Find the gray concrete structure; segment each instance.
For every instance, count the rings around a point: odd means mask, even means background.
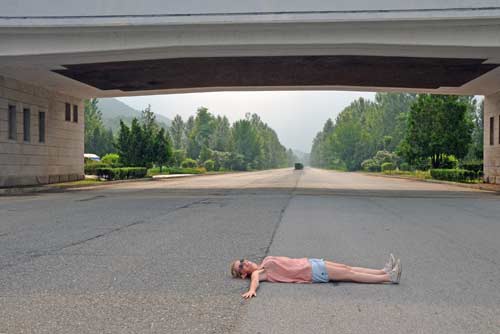
[[[16,99],[6,87],[10,82],[30,85],[32,91],[45,91],[48,95],[59,96],[59,107],[70,100],[72,105],[80,105],[83,98],[226,90],[264,90],[303,89],[430,92],[435,93],[485,95],[487,122],[493,117],[494,139],[490,145],[490,126],[485,123],[485,175],[489,182],[500,182],[500,141],[498,127],[500,112],[498,97],[500,90],[500,1],[423,1],[408,3],[392,0],[370,2],[365,0],[341,1],[255,1],[248,3],[220,0],[207,3],[151,0],[139,3],[132,1],[66,1],[64,6],[55,6],[50,0],[40,1],[19,1],[3,4],[0,16],[0,75],[3,83],[0,98],[2,105],[0,121],[4,130],[8,124],[8,103],[28,103],[31,98]],[[74,159],[83,153],[81,129],[73,132],[74,123],[62,123],[60,130],[74,134],[76,147],[57,148],[57,163],[51,158],[31,169],[42,181],[48,179],[47,171],[60,176],[58,169],[64,169],[64,175],[83,174],[82,165]],[[25,180],[22,159],[18,159],[26,150],[20,141],[15,151],[0,150],[3,165],[8,160],[13,169]],[[0,171],[0,186],[25,182],[15,181],[6,169]],[[55,120],[61,117],[61,109],[47,111]],[[10,144],[5,132],[0,138],[0,144]],[[47,138],[53,135],[65,141],[66,137],[52,133],[48,127]]]

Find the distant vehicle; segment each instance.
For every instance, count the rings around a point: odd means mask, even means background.
[[[92,160],[93,161],[100,162],[101,160],[99,156],[95,154],[84,153],[84,161]]]
[[[302,163],[295,163],[295,170],[302,170],[304,167]]]

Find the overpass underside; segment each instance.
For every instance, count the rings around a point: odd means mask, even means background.
[[[212,91],[250,90],[354,90],[476,95],[485,95],[484,155],[486,180],[500,184],[500,38],[500,7],[487,6],[491,1],[469,1],[471,6],[464,6],[462,1],[448,1],[446,6],[424,0],[416,8],[394,1],[382,1],[376,6],[357,0],[344,9],[345,4],[315,0],[308,5],[277,0],[264,11],[255,4],[240,5],[221,0],[205,8],[192,8],[180,2],[169,2],[168,11],[162,2],[150,0],[138,7],[130,1],[110,2],[110,7],[89,9],[76,1],[73,9],[47,9],[35,4],[23,8],[24,1],[6,8],[8,16],[0,16],[0,186],[54,182],[83,177],[83,102],[84,98]]]

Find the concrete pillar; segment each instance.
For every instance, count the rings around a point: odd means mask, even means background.
[[[486,182],[500,184],[500,92],[496,93],[496,94],[485,96],[484,115],[484,174]]]
[[[84,129],[84,108],[82,99],[63,94],[16,80],[0,76],[0,187],[7,187],[62,182],[82,179],[84,175],[83,169]],[[68,107],[70,113],[65,113]],[[44,127],[39,121],[44,121]]]

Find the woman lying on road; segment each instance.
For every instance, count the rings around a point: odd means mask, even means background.
[[[256,296],[256,291],[259,285],[259,281],[264,281],[288,283],[323,283],[331,281],[343,281],[363,283],[389,283],[398,284],[400,280],[402,269],[400,258],[396,261],[394,255],[390,254],[389,262],[385,265],[383,269],[372,269],[357,267],[351,267],[346,265],[320,259],[309,258],[300,258],[298,259],[285,257],[271,256],[265,257],[260,265],[244,259],[236,260],[231,263],[231,273],[234,278],[251,278],[250,290],[241,296],[246,299]]]

